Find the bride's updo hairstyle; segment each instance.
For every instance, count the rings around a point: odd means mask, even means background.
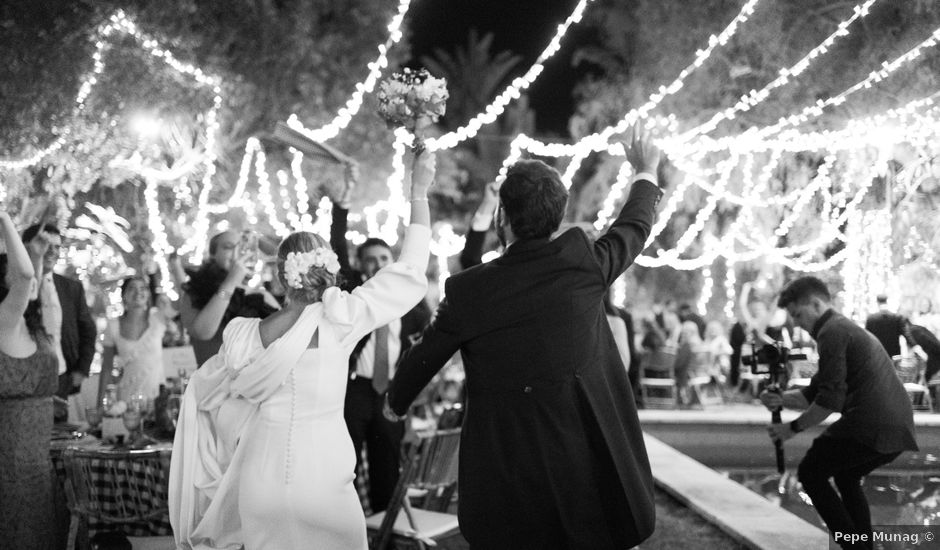
[[[339,265],[337,257],[325,240],[318,235],[310,232],[295,232],[286,237],[278,246],[277,263],[279,280],[286,290],[289,300],[312,303],[320,300],[324,291],[328,288],[337,284]]]

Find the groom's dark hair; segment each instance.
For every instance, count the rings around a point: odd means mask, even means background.
[[[499,196],[503,211],[515,237],[521,239],[546,238],[557,230],[564,216],[568,197],[568,192],[556,170],[539,160],[520,160],[509,168],[506,178],[500,187]]]

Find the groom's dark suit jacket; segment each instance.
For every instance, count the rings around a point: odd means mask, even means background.
[[[633,184],[629,199],[609,231],[594,243],[577,227],[553,239],[519,241],[511,245],[502,257],[449,277],[436,319],[403,358],[388,395],[392,410],[401,415],[433,375],[458,349],[462,353],[467,379],[468,400],[461,441],[459,472],[459,514],[461,530],[473,548],[545,548],[624,549],[635,545],[653,533],[655,514],[652,477],[631,387],[606,319],[603,302],[608,288],[643,249],[661,192],[653,183],[641,180]]]

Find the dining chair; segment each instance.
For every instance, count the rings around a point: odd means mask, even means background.
[[[639,385],[644,407],[649,408],[664,408],[673,409],[678,406],[678,388],[675,375],[675,369],[676,353],[674,348],[661,348],[663,349],[648,352],[641,363]]]
[[[418,441],[410,447],[399,478],[386,511],[377,513],[366,519],[371,550],[384,550],[390,546],[397,549],[412,548],[423,550],[460,533],[456,515],[447,513],[456,490],[459,447],[461,428],[418,434]]]
[[[917,355],[909,355],[903,356],[899,355],[892,358],[894,363],[896,372],[911,400],[912,404],[912,408],[916,411],[932,411],[932,407],[931,396],[924,378],[925,374],[924,371],[925,364]]]
[[[724,405],[724,400],[719,383],[715,377],[712,354],[707,351],[694,351],[692,357],[688,385],[694,397],[703,408],[713,405]]]
[[[61,454],[65,471],[64,486],[67,505],[72,518],[71,522],[69,548],[89,549],[91,531],[117,530],[133,535],[168,534],[163,532],[168,522],[168,480],[170,465],[170,453],[164,450],[96,450],[69,448]],[[159,548],[174,548],[172,536],[140,537],[134,547]]]

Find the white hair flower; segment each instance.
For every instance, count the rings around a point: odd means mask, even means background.
[[[297,289],[302,288],[302,275],[307,273],[311,267],[319,267],[324,269],[334,275],[339,271],[340,267],[337,256],[330,248],[320,247],[307,252],[292,252],[288,253],[284,263],[284,276],[287,283],[290,287]]]

